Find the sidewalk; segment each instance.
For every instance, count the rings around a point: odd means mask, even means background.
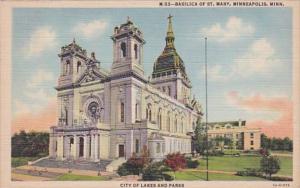
[[[61,168],[56,168],[42,167],[34,166],[24,165],[26,166],[21,166],[16,168],[16,169],[20,169],[36,171],[45,171],[49,172],[65,174],[65,173],[69,173],[69,169]],[[98,172],[97,171],[85,170],[71,169],[71,173],[73,174],[80,175],[97,176],[98,176]],[[110,172],[100,172],[100,175],[103,176],[107,176],[114,175],[114,173]]]

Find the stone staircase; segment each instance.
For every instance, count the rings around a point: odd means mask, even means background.
[[[125,162],[126,162],[125,158],[119,158],[117,159],[112,161],[111,163],[106,166],[106,171],[109,172],[113,172],[117,170],[119,166],[123,164]]]
[[[83,160],[64,160],[64,161],[52,159],[51,158],[47,158],[42,160],[41,160],[31,165],[34,166],[44,167],[55,168],[61,168],[74,169],[83,170],[102,171],[106,171],[106,167],[113,161],[109,160],[105,160],[101,159],[100,162],[94,162]]]

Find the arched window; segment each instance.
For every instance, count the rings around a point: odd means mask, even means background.
[[[79,60],[77,63],[77,73],[81,72],[81,62]]]
[[[171,88],[172,87],[168,86],[168,95],[171,96]]]
[[[184,131],[183,118],[181,120],[181,133],[182,133],[186,132]]]
[[[135,144],[135,149],[136,153],[139,153],[139,140],[137,138]]]
[[[147,120],[152,121],[152,115],[151,104],[148,104],[146,110],[146,119],[149,119]]]
[[[126,44],[127,43],[123,42],[121,44],[121,49],[122,55],[121,53],[122,57],[126,57],[126,52],[127,54],[126,48]]]
[[[168,112],[167,119],[167,131],[171,132],[170,131],[170,127],[171,121],[170,116],[170,112]]]
[[[120,113],[121,111],[120,115],[121,113],[120,121],[123,122],[124,122],[124,117],[125,113],[124,115],[125,107],[123,102],[121,102],[121,104],[120,108],[121,106]]]
[[[68,75],[70,72],[70,62],[68,59],[65,64],[64,71],[65,75]]]
[[[134,47],[135,59],[139,58],[138,57],[138,45],[136,44],[134,44]]]
[[[178,131],[178,127],[176,126],[178,126],[177,121],[178,123],[177,119],[177,115],[175,115],[174,126],[174,132],[177,132]]]
[[[162,128],[162,112],[161,108],[159,108],[157,116],[157,123],[159,127],[160,131]]]
[[[138,108],[139,110],[139,105],[140,104],[136,103],[135,108],[135,117],[137,121],[139,119]]]
[[[68,110],[66,106],[65,109],[65,124],[68,125]]]

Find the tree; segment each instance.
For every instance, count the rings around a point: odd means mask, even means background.
[[[49,133],[43,132],[31,132],[27,133],[23,130],[19,132],[21,133],[15,133],[11,139],[12,141],[12,147],[11,149],[12,153],[12,157],[39,157],[46,156],[48,155],[49,143]]]
[[[193,141],[194,145],[194,149],[195,149],[197,153],[204,154],[206,150],[207,149],[211,148],[209,144],[206,143],[207,139],[207,134],[206,136],[205,128],[201,122],[199,118],[197,121],[197,124],[194,133]]]
[[[280,162],[279,158],[278,158],[275,156],[265,156],[261,159],[260,164],[261,170],[267,175],[265,176],[269,175],[270,180],[272,175],[273,174],[277,173],[280,169]]]

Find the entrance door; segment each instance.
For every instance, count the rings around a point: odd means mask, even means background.
[[[119,147],[119,157],[125,157],[124,145],[122,144],[120,144]]]
[[[81,136],[79,139],[79,157],[83,157],[84,153],[84,140]]]

